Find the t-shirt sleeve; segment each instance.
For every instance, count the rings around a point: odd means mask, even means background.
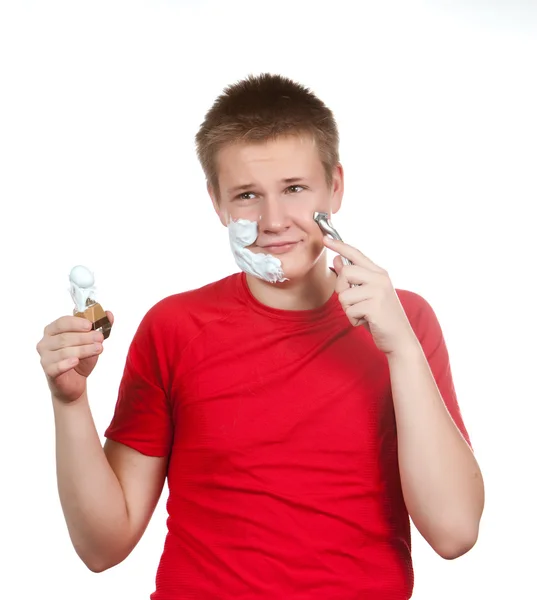
[[[159,321],[158,308],[153,307],[144,317],[137,330],[129,348],[119,390],[113,418],[104,435],[109,439],[126,445],[145,455],[163,457],[169,455],[173,439],[173,422],[171,406],[167,393],[167,356],[164,339],[166,329]]]
[[[417,294],[413,294],[417,304],[415,308],[415,316],[410,321],[415,333],[421,344],[438,387],[445,404],[452,418],[459,430],[471,447],[471,442],[463,420],[452,376],[449,355],[441,326],[431,305],[423,298]]]

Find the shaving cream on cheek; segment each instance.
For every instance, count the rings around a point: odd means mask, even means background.
[[[282,264],[279,259],[269,254],[255,254],[246,247],[254,243],[258,235],[258,223],[242,219],[237,220],[230,220],[228,224],[228,231],[231,249],[236,262],[241,270],[271,283],[286,281],[282,268]]]

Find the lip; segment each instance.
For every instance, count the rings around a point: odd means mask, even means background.
[[[261,246],[261,250],[274,254],[282,254],[289,251],[296,246],[299,242],[279,242],[269,245]]]

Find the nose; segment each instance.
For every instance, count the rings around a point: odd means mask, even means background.
[[[284,202],[278,197],[266,196],[262,204],[258,225],[260,230],[266,233],[278,233],[285,230],[289,227],[289,216],[286,211]]]

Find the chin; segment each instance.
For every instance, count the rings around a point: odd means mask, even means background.
[[[308,276],[308,275],[314,267],[314,263],[304,264],[295,264],[297,263],[286,264],[285,261],[282,261],[282,267],[284,275],[289,281],[278,282],[277,286],[278,285],[285,285],[304,278]]]
[[[284,287],[303,279],[311,275],[313,270],[318,270],[320,266],[319,261],[323,255],[322,248],[319,249],[310,247],[308,248],[302,248],[280,255],[273,255],[281,261],[283,274],[288,281],[277,282],[273,285],[283,286]]]

